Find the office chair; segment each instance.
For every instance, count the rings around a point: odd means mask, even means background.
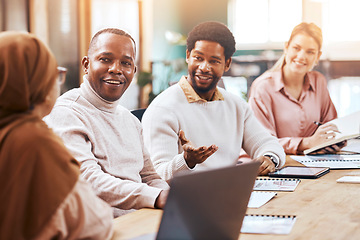
[[[131,113],[138,118],[141,123],[141,121],[142,117],[146,109],[147,108],[144,108],[140,109],[132,110]]]

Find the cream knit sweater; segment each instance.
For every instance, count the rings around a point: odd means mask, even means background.
[[[91,87],[85,77],[84,82],[79,88],[71,90],[59,97],[53,110],[45,119],[46,123],[62,138],[66,146],[77,160],[81,163],[81,175],[90,183],[98,196],[114,207],[114,217],[127,213],[131,209],[139,209],[145,207],[154,207],[155,201],[161,190],[169,188],[166,182],[161,179],[155,170],[143,143],[141,123],[126,109],[115,102],[109,102],[99,97]]]
[[[280,158],[279,168],[285,163],[285,154],[283,149],[276,138],[270,135],[270,134],[255,117],[248,105],[243,99],[230,93],[223,89],[218,88],[225,100],[202,102],[197,102],[189,103],[182,89],[179,84],[172,86],[157,96],[147,109],[144,114],[142,121],[144,132],[144,142],[146,147],[149,151],[156,170],[163,179],[168,180],[172,178],[175,173],[182,171],[195,171],[235,165],[238,161],[241,149],[242,148],[253,158],[261,156],[269,153],[274,154]],[[183,130],[187,139],[189,139],[196,147],[203,146],[209,146],[214,144],[219,147],[217,151],[204,162],[195,166],[193,169],[189,169],[183,157],[183,151],[178,136],[179,130]],[[186,81],[184,77],[179,81]]]

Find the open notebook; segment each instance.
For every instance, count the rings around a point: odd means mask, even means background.
[[[304,154],[310,154],[321,149],[341,142],[345,140],[354,139],[360,137],[360,111],[353,113],[344,117],[338,118],[331,121],[329,123],[333,123],[337,126],[340,133],[336,133],[336,137],[323,144],[320,144],[312,148],[308,149],[304,151]]]

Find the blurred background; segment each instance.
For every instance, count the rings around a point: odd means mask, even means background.
[[[41,38],[53,51],[60,65],[68,69],[66,84],[63,86],[62,93],[80,85],[83,73],[80,63],[82,58],[87,52],[88,45],[93,34],[102,28],[113,27],[125,30],[133,36],[137,44],[137,61],[138,71],[135,78],[127,91],[121,99],[121,104],[130,110],[146,107],[155,96],[168,87],[179,80],[181,76],[187,74],[187,67],[185,61],[185,42],[187,34],[197,23],[210,20],[222,22],[230,27],[236,39],[237,47],[231,68],[222,79],[226,89],[247,99],[247,93],[253,80],[273,65],[282,53],[284,42],[288,40],[293,27],[303,21],[313,22],[322,28],[324,40],[321,60],[316,69],[326,76],[331,96],[340,117],[360,109],[360,31],[358,26],[360,22],[360,1],[356,0],[0,0],[0,31],[12,30],[29,31]]]

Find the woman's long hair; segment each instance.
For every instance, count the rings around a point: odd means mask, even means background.
[[[322,31],[318,26],[313,23],[310,23],[302,22],[294,28],[289,39],[288,44],[292,41],[295,36],[299,34],[306,34],[313,38],[316,42],[318,44],[319,50],[320,51],[322,47],[323,38],[322,35]],[[282,55],[274,65],[269,71],[277,71],[281,69],[285,64],[285,51]]]

